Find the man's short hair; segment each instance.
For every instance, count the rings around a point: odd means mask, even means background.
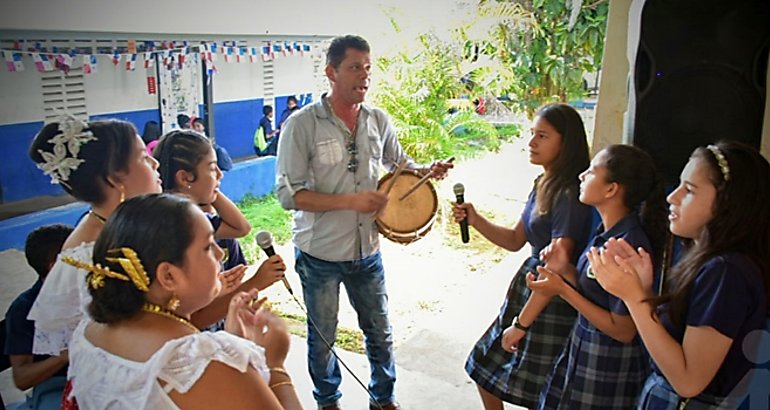
[[[53,224],[40,227],[28,234],[25,244],[25,255],[28,263],[37,273],[40,277],[44,277],[48,274],[49,268],[56,259],[57,255],[61,252],[62,247],[67,238],[74,230],[72,226],[61,224]]]
[[[177,117],[177,123],[180,127],[181,128],[188,128],[192,125],[190,122],[190,118],[188,115],[184,114],[178,114]]]
[[[288,97],[287,98],[287,103],[293,101],[296,105],[298,102],[297,98],[293,95],[292,95]]]
[[[262,110],[264,115],[267,115],[273,112],[273,107],[270,105],[265,105]]]
[[[326,64],[332,66],[335,70],[338,69],[347,52],[347,49],[352,48],[356,50],[368,53],[370,52],[370,47],[367,41],[362,37],[355,35],[345,35],[333,39],[326,53]]]

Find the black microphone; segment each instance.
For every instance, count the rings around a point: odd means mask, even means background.
[[[460,227],[462,242],[467,244],[469,241],[469,231],[467,217],[460,221]],[[456,204],[464,204],[464,187],[462,183],[456,183],[453,188],[454,192],[456,196]]]
[[[259,247],[263,249],[267,256],[270,257],[276,254],[273,245],[273,237],[271,233],[267,231],[260,231],[256,236],[256,241]],[[284,275],[281,279],[284,285],[290,294],[293,295],[293,291],[288,281]]]

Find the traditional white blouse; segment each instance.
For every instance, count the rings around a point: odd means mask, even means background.
[[[93,255],[94,242],[87,242],[61,252],[44,282],[40,292],[28,315],[28,319],[35,321],[35,331],[33,345],[33,353],[59,356],[62,351],[67,350],[74,330],[82,319],[87,316],[87,307],[92,299],[86,284],[87,271],[75,267],[63,262],[62,258],[67,256],[77,260],[90,263]]]
[[[75,330],[70,346],[69,356],[70,362],[69,373],[73,388],[72,393],[81,409],[179,409],[168,395],[173,390],[183,394],[189,391],[201,376],[211,361],[220,362],[241,372],[245,372],[248,366],[254,367],[268,383],[270,377],[263,348],[252,342],[223,331],[217,332],[203,332],[168,341],[145,362],[131,361],[115,355],[91,344],[84,335],[85,329],[90,320],[84,320]],[[160,380],[166,385],[161,386]]]

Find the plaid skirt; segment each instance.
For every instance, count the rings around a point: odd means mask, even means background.
[[[540,260],[531,256],[522,265],[510,283],[505,300],[499,314],[471,351],[465,365],[465,370],[475,383],[503,401],[530,408],[537,407],[539,394],[544,384],[545,380],[574,325],[576,314],[575,310],[560,298],[553,298],[547,308],[543,311],[522,340],[516,353],[509,353],[502,348],[501,340],[503,332],[512,322],[513,318],[519,314],[531,293],[526,284],[526,274],[534,271]]]
[[[649,358],[639,338],[627,344],[614,340],[596,328],[583,315],[578,315],[575,329],[550,373],[540,397],[539,409],[630,409],[636,406],[646,378],[650,373]]]
[[[637,410],[686,410],[727,409],[736,409],[740,404],[741,399],[714,396],[703,393],[695,397],[687,399],[681,398],[674,390],[668,381],[661,375],[653,371],[648,378],[641,393]]]

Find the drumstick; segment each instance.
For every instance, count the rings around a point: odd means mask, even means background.
[[[410,195],[428,180],[431,174],[429,171],[426,175],[425,175],[417,182],[405,193],[399,198],[399,202],[400,201],[404,199]],[[454,161],[455,157],[450,157],[446,162],[452,163]]]
[[[405,158],[398,166],[396,170],[394,172],[385,191],[385,195],[388,195],[394,185],[396,180],[400,174],[405,168],[407,161]]]

